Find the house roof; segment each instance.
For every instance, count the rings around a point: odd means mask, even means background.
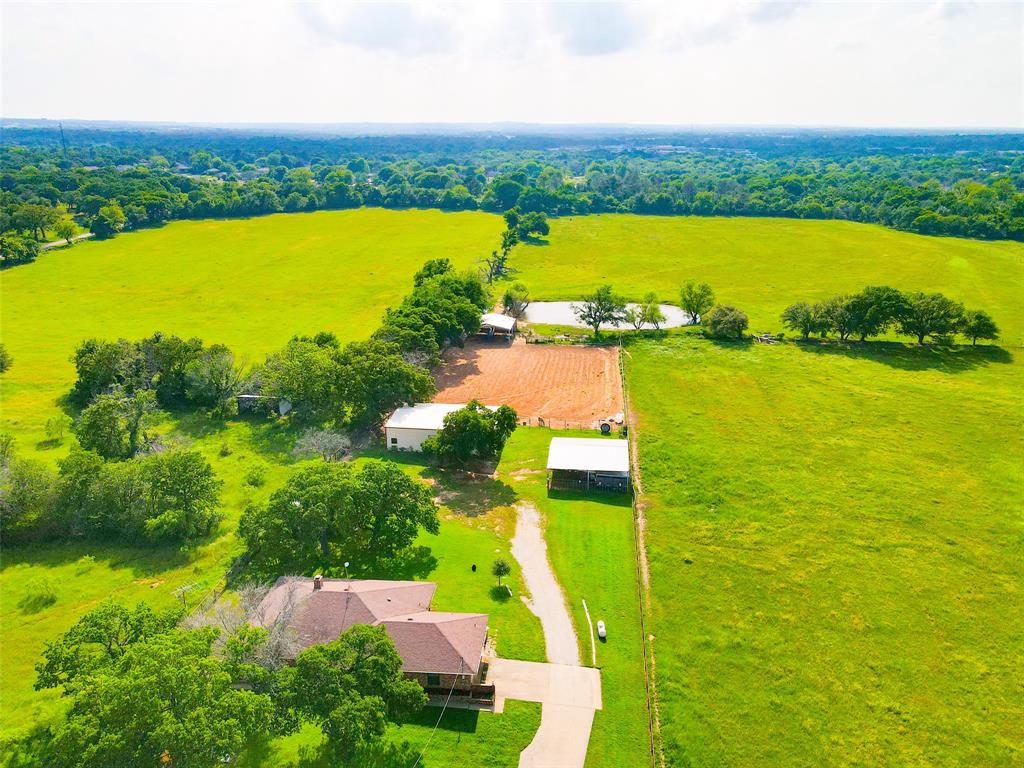
[[[628,441],[619,439],[579,438],[562,438],[556,437],[551,440],[546,468],[553,470],[591,471],[629,473],[629,462]]]
[[[449,414],[465,408],[466,404],[420,403],[414,405],[398,408],[391,416],[385,424],[386,428],[432,430],[441,430],[444,425],[444,418]],[[495,411],[497,406],[485,406]]]
[[[475,674],[478,670],[487,633],[488,617],[484,614],[472,614],[425,611],[386,619],[382,623],[403,658],[403,672],[425,672],[441,674]]]
[[[505,331],[510,331],[516,326],[516,319],[506,315],[495,313],[486,313],[481,316],[481,326],[490,326],[497,329]]]
[[[403,662],[403,671],[438,673],[475,673],[479,667],[487,630],[487,615],[435,612],[428,610],[437,585],[431,582],[370,580],[323,579],[321,589],[314,589],[313,579],[304,577],[280,577],[253,613],[251,622],[268,628],[281,619],[295,631],[298,650],[314,645],[333,641],[343,632],[357,624],[382,625],[392,639]]]

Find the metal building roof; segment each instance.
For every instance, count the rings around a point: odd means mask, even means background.
[[[482,314],[481,321],[481,326],[490,326],[497,329],[505,331],[510,331],[515,327],[516,323],[515,318],[501,314],[495,313]]]
[[[465,408],[466,404],[419,403],[414,405],[399,408],[394,412],[385,424],[386,428],[414,429],[423,430],[441,430],[444,425],[444,418],[449,414]],[[485,406],[492,410],[496,410],[497,406]]]
[[[579,438],[564,438],[556,437],[551,440],[547,464],[547,469],[558,470],[588,471],[629,473],[629,460],[628,441],[619,439]]]

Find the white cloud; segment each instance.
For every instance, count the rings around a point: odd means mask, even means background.
[[[585,56],[611,54],[636,46],[642,40],[642,32],[628,5],[617,2],[556,2],[548,4],[548,13],[551,25],[568,52]]]
[[[696,124],[791,124],[874,126],[1024,126],[1024,82],[1022,78],[1024,6],[1016,3],[755,3],[732,0],[686,3],[668,0],[622,3],[508,3],[497,0],[440,3],[408,2],[300,5],[222,2],[213,4],[7,3],[0,6],[0,111],[5,116],[226,122],[495,121]]]

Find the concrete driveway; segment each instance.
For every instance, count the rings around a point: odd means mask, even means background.
[[[495,685],[495,711],[502,712],[506,698],[542,703],[541,724],[532,742],[521,754],[519,768],[582,768],[585,762],[594,712],[602,707],[599,670],[571,665],[519,661],[496,658],[490,664],[487,680]]]

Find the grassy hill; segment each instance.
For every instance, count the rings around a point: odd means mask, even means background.
[[[673,217],[601,215],[552,220],[547,244],[519,246],[512,260],[536,299],[575,299],[605,282],[634,300],[653,290],[662,301],[678,302],[678,288],[687,278],[711,283],[720,302],[732,304],[748,312],[752,331],[781,330],[780,312],[796,301],[814,302],[839,293],[856,292],[867,285],[886,284],[905,290],[941,291],[973,308],[987,309],[1001,327],[1004,345],[1024,346],[1024,244],[919,236],[877,226],[835,221],[807,221],[788,219]]]

